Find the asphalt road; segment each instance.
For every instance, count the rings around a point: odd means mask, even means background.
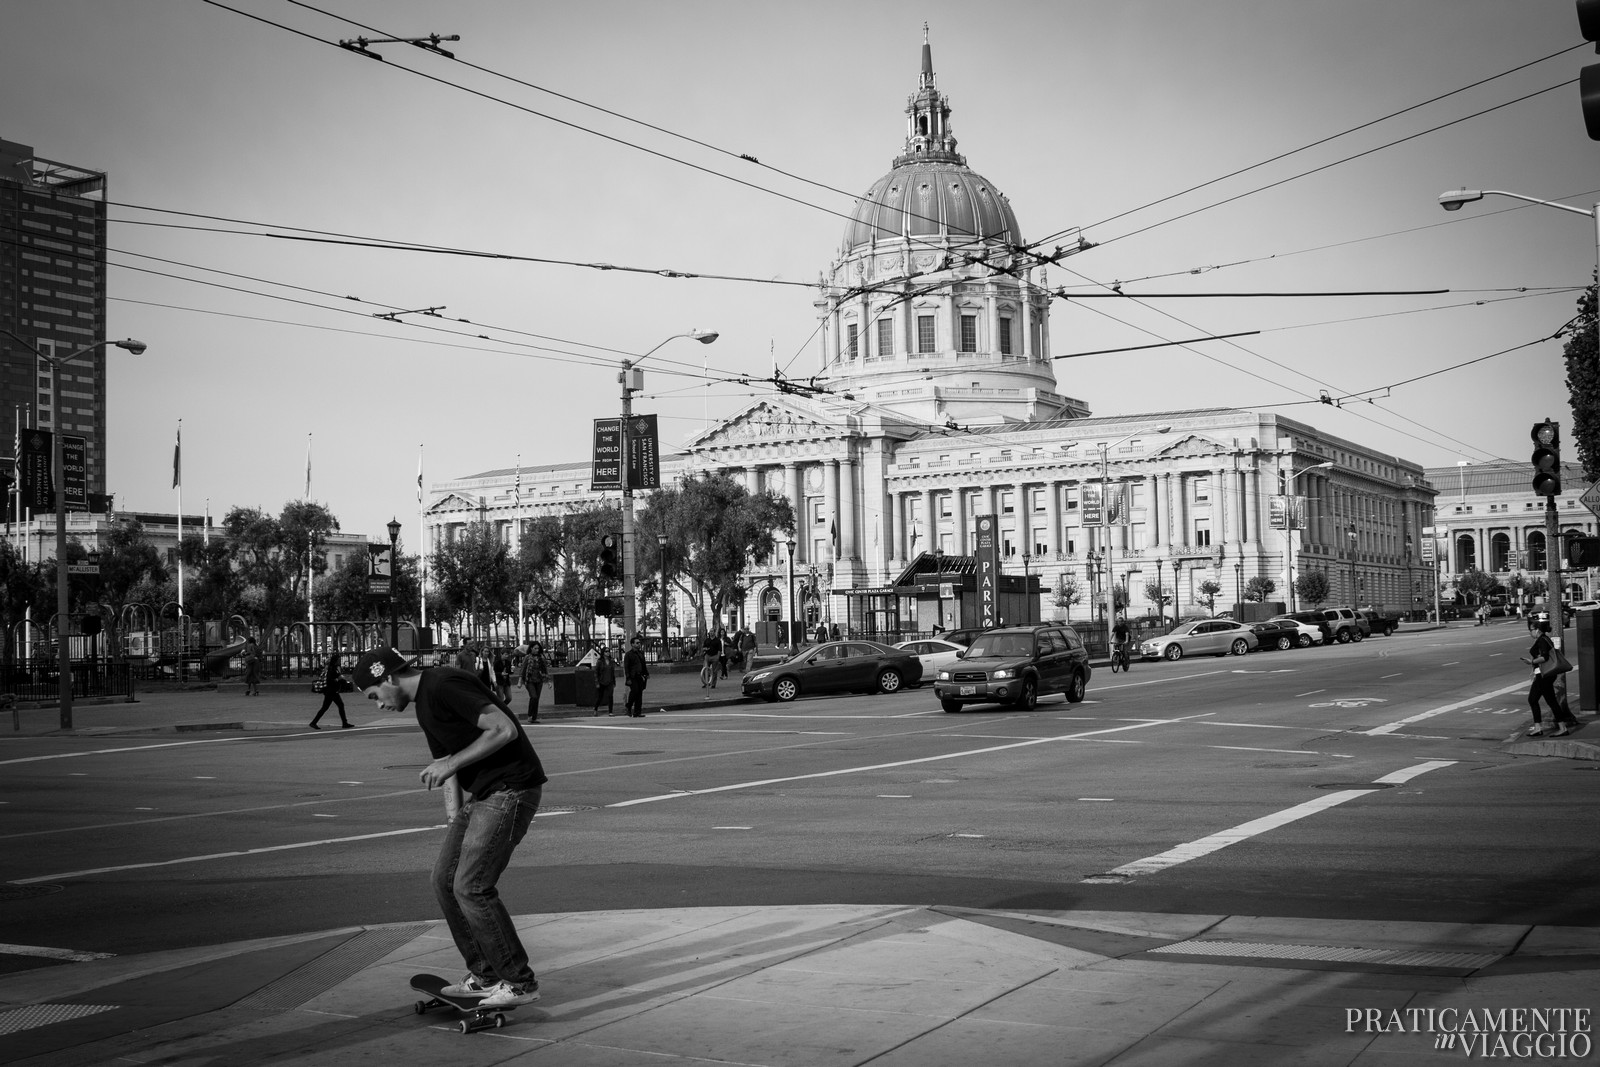
[[[944,714],[927,688],[887,697],[846,696],[626,718],[557,720],[529,729],[551,776],[539,818],[500,885],[514,913],[764,903],[934,903],[990,908],[1080,908],[1381,919],[1593,925],[1600,923],[1600,862],[1593,847],[1596,763],[1511,757],[1498,747],[1526,718],[1523,628],[1509,625],[1413,633],[1346,646],[1140,664],[1127,676],[1098,670],[1083,704],[1047,697],[1032,714],[1000,709]],[[414,726],[397,722],[354,730],[10,739],[0,750],[0,943],[122,954],[340,926],[430,919],[437,914],[427,885],[443,804],[417,785],[426,749]],[[42,962],[0,950],[0,971]]]

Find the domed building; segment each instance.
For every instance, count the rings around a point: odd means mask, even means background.
[[[791,543],[746,573],[747,600],[729,608],[728,625],[747,624],[776,641],[780,623],[835,623],[846,634],[890,639],[973,624],[995,613],[975,586],[980,539],[1008,597],[1007,621],[1064,619],[1103,637],[1106,601],[1168,620],[1241,601],[1252,579],[1275,585],[1268,598],[1295,606],[1292,582],[1309,569],[1326,573],[1332,605],[1373,605],[1403,612],[1420,608],[1433,579],[1421,557],[1422,531],[1432,526],[1434,489],[1419,465],[1271,413],[1222,408],[1093,417],[1087,404],[1055,391],[1047,273],[1023,250],[1024,236],[1008,198],[957,151],[949,100],[938,90],[925,30],[917,89],[908,100],[905,142],[890,168],[856,203],[836,257],[819,278],[815,310],[822,322],[817,376],[780,386],[682,445],[686,451],[661,460],[662,484],[706,471],[732,475],[753,493],[771,491],[791,501],[798,525]],[[582,459],[530,469],[502,468],[434,485],[424,519],[429,549],[447,543],[469,522],[493,522],[511,545],[522,522],[607,499],[590,488],[590,464]]]
[[[816,306],[823,321],[822,382],[834,390],[924,423],[1001,424],[1088,414],[1084,404],[1058,395],[1049,356],[1049,298],[1044,270],[1017,253],[1024,240],[1009,200],[991,181],[971,169],[956,148],[949,101],[938,89],[926,32],[918,90],[908,99],[906,140],[890,171],[871,185],[855,207],[837,258],[824,275]]]

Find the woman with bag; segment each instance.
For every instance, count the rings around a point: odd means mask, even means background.
[[[535,724],[539,722],[538,712],[541,692],[549,671],[548,665],[542,645],[538,642],[532,642],[528,651],[523,658],[520,676],[522,684],[528,695],[528,724]]]
[[[1534,670],[1528,697],[1534,723],[1527,732],[1527,736],[1540,736],[1544,734],[1540,704],[1541,696],[1550,708],[1555,728],[1553,736],[1566,736],[1576,724],[1576,720],[1556,697],[1555,684],[1558,675],[1571,670],[1571,665],[1559,648],[1555,647],[1549,635],[1549,621],[1539,621],[1537,625],[1537,635],[1527,657],[1522,657],[1522,661],[1531,665]]]
[[[331,706],[337,706],[342,728],[350,728],[354,725],[348,721],[346,710],[339,692],[341,684],[340,653],[336,648],[328,654],[321,682],[321,688],[323,699],[321,706],[309,724],[311,729],[320,730],[319,721]]]

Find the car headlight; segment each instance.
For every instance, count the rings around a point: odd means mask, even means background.
[[[1000,669],[991,673],[990,677],[993,679],[1006,679],[1012,677],[1014,672],[1007,669]]]
[[[950,670],[946,669],[942,669],[937,672],[937,680],[944,681],[950,680],[951,676]]]
[[[747,681],[754,682],[758,682],[770,676],[772,672],[770,671],[762,671],[748,675]]]

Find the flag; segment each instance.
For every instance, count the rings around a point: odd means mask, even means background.
[[[834,556],[838,555],[840,545],[839,536],[836,519],[830,521],[830,526],[829,530]]]
[[[173,482],[172,487],[176,489],[181,487],[181,421],[180,419],[175,442],[173,465]]]
[[[517,459],[516,477],[514,485],[514,506],[520,509],[521,503],[521,479],[520,454],[518,454]]]
[[[417,475],[417,500],[420,509],[423,502],[423,448],[419,444],[419,453]]]

